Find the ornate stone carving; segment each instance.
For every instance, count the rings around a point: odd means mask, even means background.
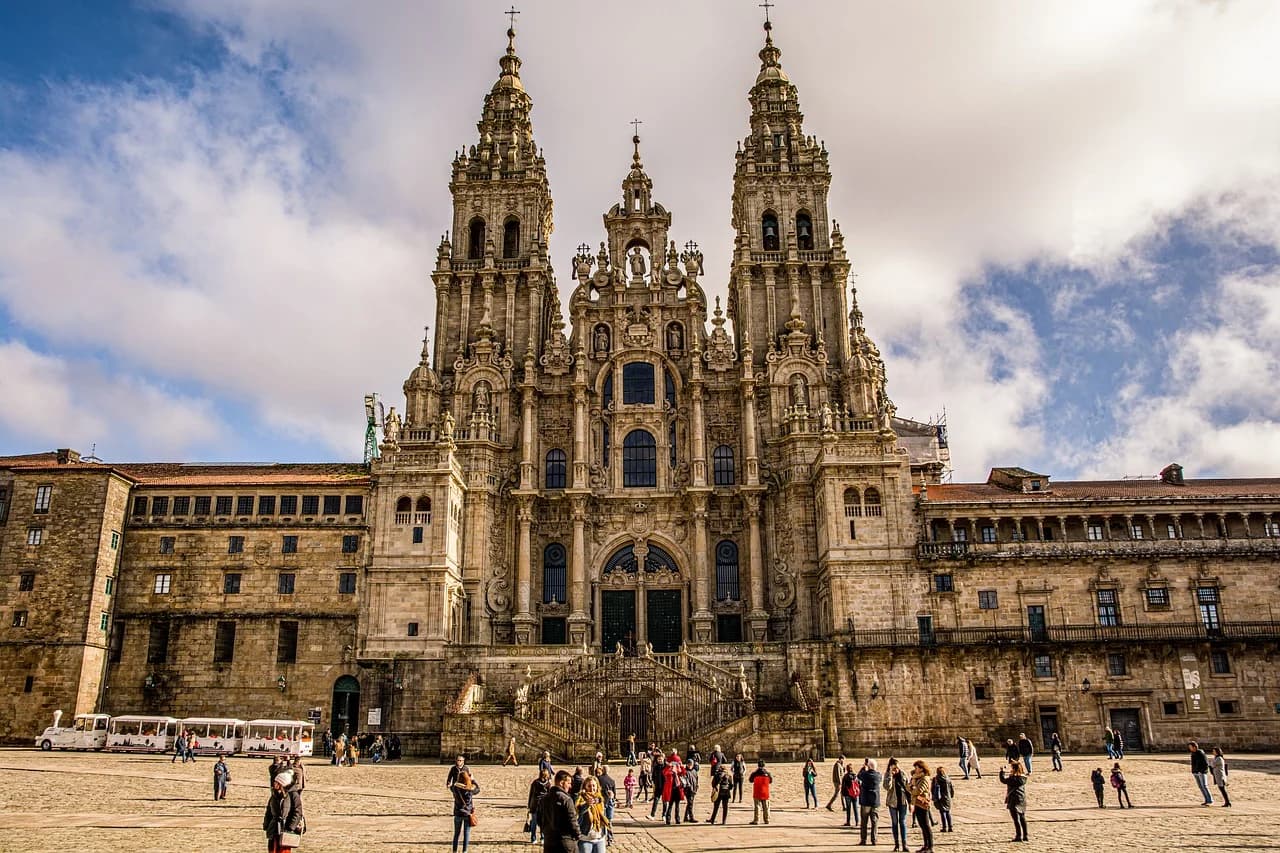
[[[498,564],[493,567],[485,588],[485,605],[491,616],[508,613],[511,605],[510,584],[507,578],[508,571],[505,564]]]
[[[712,323],[713,329],[707,341],[703,358],[709,369],[715,372],[724,372],[730,369],[737,360],[737,354],[732,342],[724,328],[725,320],[720,304],[720,299],[717,295]]]
[[[796,589],[796,580],[794,572],[790,569],[786,560],[779,556],[775,558],[773,569],[772,588],[773,600],[777,610],[789,610],[795,601]]]

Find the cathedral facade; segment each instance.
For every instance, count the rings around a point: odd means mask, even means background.
[[[561,754],[638,739],[718,740],[741,751],[780,755],[952,742],[958,733],[980,741],[1057,730],[1080,747],[1119,727],[1130,745],[1173,746],[1195,734],[1239,748],[1280,742],[1280,691],[1274,665],[1280,630],[1271,613],[1280,545],[1280,480],[1186,480],[1176,464],[1150,480],[1066,483],[1020,468],[995,468],[985,484],[944,483],[950,455],[944,428],[898,416],[888,393],[884,361],[863,326],[841,233],[828,208],[829,154],[806,130],[798,98],[767,28],[730,199],[734,241],[725,304],[708,299],[701,251],[677,235],[644,167],[638,135],[597,249],[581,245],[563,292],[551,269],[552,196],[511,32],[473,144],[452,162],[453,225],[436,250],[434,323],[370,465],[128,465],[84,461],[71,451],[0,459],[0,564],[5,572],[3,737],[24,737],[55,710],[319,718],[334,730],[398,732],[414,752],[497,752],[508,737]]]

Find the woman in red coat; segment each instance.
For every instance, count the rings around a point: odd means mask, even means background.
[[[670,825],[673,811],[677,825],[681,823],[682,810],[679,805],[684,800],[685,770],[677,752],[673,750],[663,770],[664,775],[663,800],[663,816],[666,823]]]

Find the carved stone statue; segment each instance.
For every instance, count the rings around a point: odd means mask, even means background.
[[[607,354],[610,349],[610,337],[607,327],[601,325],[596,327],[594,335],[594,350],[598,353]]]
[[[808,408],[808,402],[807,383],[803,376],[799,374],[795,374],[792,378],[791,383],[791,406]]]
[[[740,663],[740,667],[738,677],[740,698],[748,701],[752,699],[752,691],[745,670],[745,665]]]
[[[452,440],[454,436],[455,420],[450,411],[446,409],[443,414],[442,419],[442,438],[446,440]]]
[[[641,250],[639,247],[635,247],[629,257],[629,262],[630,270],[634,279],[643,279],[647,268],[645,259]]]
[[[667,346],[669,350],[683,350],[683,334],[680,325],[676,323],[673,323],[668,326],[667,333]]]
[[[830,405],[824,401],[819,409],[821,428],[822,432],[833,432],[833,414]]]
[[[383,427],[384,441],[389,444],[393,444],[397,443],[401,431],[402,423],[401,418],[393,405],[385,418]]]

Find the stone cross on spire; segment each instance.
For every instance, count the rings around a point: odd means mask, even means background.
[[[514,30],[515,16],[521,13],[513,5],[509,11],[502,13],[510,18],[510,22],[509,28]]]
[[[766,1],[758,5],[762,8],[764,8],[766,18],[764,26],[766,30],[771,29],[771,24],[769,12],[769,9],[777,5],[768,1],[770,0],[764,0]]]

